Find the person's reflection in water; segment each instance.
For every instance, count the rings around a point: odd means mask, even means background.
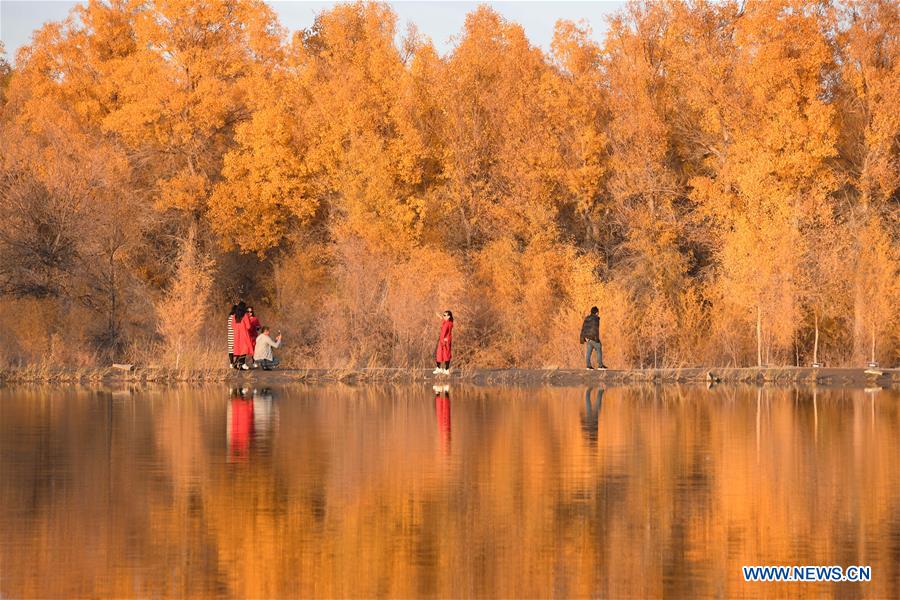
[[[231,391],[231,396],[227,411],[227,428],[229,452],[228,462],[246,462],[249,458],[250,445],[254,429],[254,402],[247,397],[249,390],[234,387]]]
[[[595,446],[598,439],[599,415],[602,404],[602,398],[604,391],[601,387],[597,389],[596,398],[596,406],[593,406],[591,399],[593,388],[587,388],[584,395],[585,405],[585,412],[581,418],[581,426],[587,441],[591,446]]]
[[[278,408],[274,400],[274,394],[270,388],[253,388],[253,396],[253,446],[254,456],[271,455],[271,446],[274,433],[278,425]]]
[[[440,445],[442,454],[446,456],[450,454],[451,434],[450,385],[434,385],[433,389],[435,393],[435,414],[438,426],[440,437]]]
[[[269,388],[254,388],[252,396],[253,400],[253,408],[254,434],[257,439],[265,437],[271,433],[276,417],[272,390]]]

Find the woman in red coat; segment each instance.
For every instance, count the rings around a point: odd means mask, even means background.
[[[443,313],[442,318],[443,319],[435,355],[436,367],[433,373],[449,375],[450,369],[452,338],[453,320],[452,311],[447,310]]]
[[[253,350],[250,333],[250,324],[251,318],[247,312],[247,306],[241,301],[236,308],[233,317],[232,325],[234,333],[234,353],[235,367],[246,370],[250,368],[247,362],[248,354],[252,360]]]
[[[254,354],[256,345],[256,340],[259,334],[260,326],[261,325],[259,320],[256,316],[253,307],[251,306],[247,308],[247,314],[250,320],[249,320],[251,347],[250,355]]]

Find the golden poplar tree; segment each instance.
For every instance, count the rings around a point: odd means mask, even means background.
[[[308,30],[287,32],[263,0],[87,0],[60,22],[45,24],[17,54],[15,68],[0,60],[0,199],[17,210],[0,224],[0,291],[42,324],[40,336],[89,353],[146,349],[160,337],[147,305],[171,291],[186,232],[195,232],[195,251],[212,259],[209,298],[224,305],[238,289],[263,299],[276,318],[295,326],[304,359],[325,365],[430,363],[437,310],[455,309],[461,361],[476,365],[571,366],[582,361],[573,334],[590,305],[600,305],[602,335],[614,366],[896,361],[900,348],[898,308],[900,136],[900,11],[896,2],[758,1],[630,3],[614,15],[601,43],[583,25],[559,21],[548,52],[530,43],[522,27],[484,6],[472,11],[444,56],[413,28],[401,37],[390,5],[363,2],[340,4],[319,13]],[[18,339],[0,320],[0,337]]]
[[[900,30],[900,10],[895,3],[879,1],[868,3],[853,3],[842,7],[841,17],[851,25],[839,35],[841,86],[836,104],[840,113],[842,128],[839,145],[841,159],[839,166],[843,187],[839,193],[842,219],[846,222],[845,233],[850,251],[844,262],[844,277],[853,284],[852,321],[848,335],[854,361],[876,360],[876,337],[883,339],[881,356],[888,360],[896,360],[900,347],[900,312],[895,295],[897,274],[900,270],[900,212],[897,207],[897,194],[900,189],[900,149],[896,143],[900,132],[900,117],[896,108],[900,99],[900,44],[896,33]]]
[[[678,325],[681,319],[681,305],[688,292],[686,276],[693,259],[687,248],[687,220],[682,200],[685,190],[672,158],[672,130],[667,118],[673,102],[672,89],[665,75],[670,56],[666,32],[673,17],[666,5],[634,5],[612,19],[605,43],[606,57],[604,69],[608,84],[610,121],[608,131],[610,151],[608,192],[614,201],[606,226],[615,232],[615,249],[610,253],[614,258],[610,266],[613,285],[622,289],[632,299],[628,309],[634,313],[634,330],[627,336],[636,341],[629,355],[640,364],[658,364],[664,355],[676,352]]]
[[[755,328],[757,365],[774,359],[772,352],[789,353],[802,320],[802,264],[808,242],[805,232],[816,224],[815,215],[831,211],[828,194],[833,182],[828,161],[835,157],[836,123],[834,107],[825,100],[826,75],[833,70],[833,58],[826,35],[829,12],[821,6],[803,10],[789,2],[750,3],[729,21],[734,41],[733,63],[724,67],[724,84],[711,88],[704,102],[708,108],[700,121],[706,134],[715,133],[703,171],[691,180],[693,196],[716,228],[719,278],[718,300],[724,310],[732,306],[734,322]]]

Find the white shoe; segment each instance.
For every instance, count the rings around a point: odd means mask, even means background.
[[[437,367],[433,370],[433,374],[441,374],[443,370],[439,367]]]
[[[242,364],[241,367],[242,370],[248,370],[251,368],[246,364]]]
[[[442,372],[445,375],[450,375],[450,369],[443,369]]]

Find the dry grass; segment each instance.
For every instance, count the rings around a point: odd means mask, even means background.
[[[215,369],[165,368],[146,368],[124,371],[107,367],[83,368],[67,368],[53,365],[43,362],[10,367],[0,370],[0,383],[68,383],[75,384],[98,383],[110,380],[139,383],[202,383],[223,381],[233,376],[234,372],[227,368]]]
[[[99,382],[110,376],[110,368],[65,368],[53,365],[47,362],[40,362],[27,364],[16,367],[10,367],[0,370],[0,382],[31,383],[82,383]]]

